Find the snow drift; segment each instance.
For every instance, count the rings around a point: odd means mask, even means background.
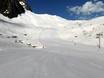
[[[100,33],[104,34],[104,21],[103,23],[104,17],[101,17],[90,20],[74,20],[76,21],[71,20],[67,20],[58,16],[54,16],[46,14],[35,14],[29,11],[26,11],[26,13],[18,16],[17,18],[10,19],[5,17],[1,15],[0,16],[0,32],[1,36],[0,39],[4,38],[3,39],[5,43],[5,40],[14,43],[22,43],[22,45],[27,46],[27,45],[30,46],[30,45],[36,47],[36,46],[40,46],[42,47],[43,40],[50,39],[60,39],[74,42],[75,43],[85,44],[90,45],[98,45],[98,40],[95,35]],[[101,45],[104,46],[104,40],[102,36],[101,41]],[[15,37],[17,38],[12,38]]]

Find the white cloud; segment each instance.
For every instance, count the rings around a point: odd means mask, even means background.
[[[79,15],[80,14],[87,15],[91,15],[89,14],[95,13],[104,12],[104,3],[101,1],[93,1],[95,2],[91,1],[89,1],[84,4],[85,5],[80,6],[76,6],[71,8],[67,7],[68,9],[68,11],[72,12]]]

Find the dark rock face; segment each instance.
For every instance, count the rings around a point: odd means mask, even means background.
[[[31,10],[31,9],[28,4],[26,0],[0,0],[0,13],[4,15],[5,16],[6,16],[10,18],[17,17],[19,13],[20,14],[25,12],[25,9],[30,10]]]
[[[23,7],[25,9],[32,11],[26,0],[18,0],[19,2]]]

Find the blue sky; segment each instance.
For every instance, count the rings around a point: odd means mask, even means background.
[[[53,15],[57,15],[67,19],[89,19],[100,16],[104,15],[104,0],[29,0],[29,4],[31,5],[33,12],[40,14],[45,14],[45,13]],[[88,8],[89,7],[91,8]]]

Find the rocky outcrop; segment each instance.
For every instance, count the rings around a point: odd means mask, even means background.
[[[26,0],[19,0],[19,2],[23,7],[25,9],[32,11],[29,5]]]
[[[26,0],[0,0],[0,13],[4,15],[5,16],[6,16],[10,18],[17,17],[19,13],[20,14],[25,12],[25,9],[30,10],[31,10],[31,9],[28,4]]]

